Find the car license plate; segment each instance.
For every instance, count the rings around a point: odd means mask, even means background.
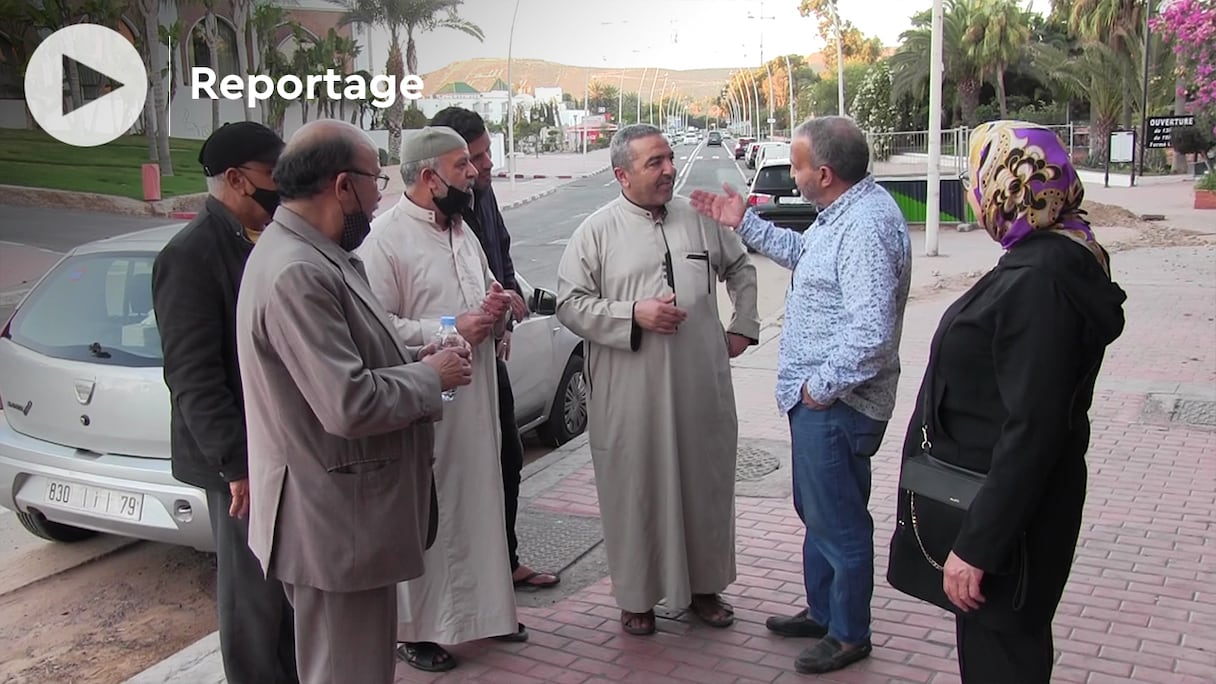
[[[778,197],[778,204],[806,204],[807,201],[799,195],[798,196],[788,197]]]
[[[141,521],[144,495],[66,481],[48,480],[44,497],[48,503],[74,509],[132,521]]]

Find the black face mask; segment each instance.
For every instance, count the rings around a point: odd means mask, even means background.
[[[249,196],[264,209],[268,216],[273,218],[274,214],[280,203],[280,196],[277,191],[255,187],[255,191]]]
[[[462,190],[450,184],[440,176],[437,175],[447,188],[446,194],[442,197],[434,197],[433,199],[439,212],[450,218],[459,215],[463,210],[469,206],[473,198],[473,194],[468,191]]]
[[[338,245],[347,252],[352,252],[359,247],[371,231],[370,219],[362,209],[361,202],[356,193],[356,201],[359,207],[357,211],[352,213],[344,213],[343,218],[343,230]]]

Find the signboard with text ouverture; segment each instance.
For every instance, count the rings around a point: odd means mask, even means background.
[[[1191,126],[1195,126],[1195,117],[1191,115],[1172,115],[1168,116],[1148,117],[1145,145],[1150,149],[1168,149],[1171,145],[1171,135],[1174,128]]]

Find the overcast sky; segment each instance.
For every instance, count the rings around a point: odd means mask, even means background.
[[[800,17],[797,0],[608,0],[595,1],[519,0],[512,52],[515,57],[543,59],[577,66],[656,67],[675,69],[734,67],[761,63],[761,48],[765,58],[792,53],[808,54],[823,48],[813,18]],[[423,74],[455,61],[476,57],[507,57],[514,0],[465,0],[459,14],[480,26],[487,35],[484,43],[458,32],[445,29],[418,36],[419,71]],[[877,35],[888,45],[896,45],[899,34],[910,26],[911,14],[931,6],[931,0],[840,0],[840,14],[869,35]],[[371,43],[375,69],[382,70],[386,52],[387,32],[375,32]]]

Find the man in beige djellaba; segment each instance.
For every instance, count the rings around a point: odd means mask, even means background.
[[[733,623],[733,608],[719,596],[736,578],[734,495],[738,426],[729,361],[759,339],[756,273],[737,234],[695,213],[687,199],[673,196],[676,171],[672,150],[657,127],[641,124],[621,128],[611,141],[611,161],[622,195],[586,218],[570,239],[558,269],[558,319],[586,341],[590,442],[610,572],[624,632],[643,636],[656,632],[654,608],[661,601],[674,610],[686,607],[709,626],[726,627]],[[735,312],[724,330],[717,305],[716,281],[724,281]]]
[[[443,417],[435,426],[434,471],[439,513],[436,541],[423,557],[424,575],[398,585],[398,656],[414,668],[430,672],[449,671],[458,663],[440,644],[456,644],[489,637],[523,640],[527,634],[517,621],[514,591],[508,564],[500,458],[495,333],[505,329],[510,299],[493,277],[476,235],[462,221],[462,211],[472,199],[471,188],[477,173],[464,140],[448,127],[427,127],[413,132],[403,141],[401,173],[406,189],[399,202],[374,220],[370,234],[359,250],[373,291],[405,345],[426,344],[432,340],[443,316],[456,316],[456,328],[471,348],[472,382],[444,404]]]

